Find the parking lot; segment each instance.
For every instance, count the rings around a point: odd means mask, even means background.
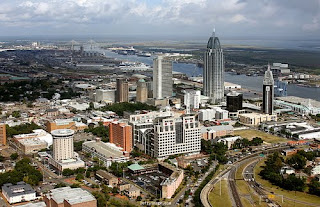
[[[160,196],[161,190],[161,185],[160,187],[161,182],[167,178],[169,177],[165,174],[159,171],[151,173],[134,176],[127,176],[127,180],[128,178],[141,187],[145,189],[152,194]]]

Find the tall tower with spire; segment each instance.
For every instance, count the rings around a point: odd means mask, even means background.
[[[273,110],[274,106],[273,102],[274,98],[274,81],[272,72],[270,69],[270,64],[268,64],[268,68],[266,72],[265,73],[263,83],[263,97],[262,112],[266,114],[273,114]]]
[[[207,51],[205,52],[204,59],[203,83],[204,91],[204,95],[209,97],[212,103],[219,103],[223,100],[224,94],[224,67],[225,67],[223,51],[220,44],[219,38],[215,36],[215,30],[214,28],[212,35],[209,39],[207,45]]]

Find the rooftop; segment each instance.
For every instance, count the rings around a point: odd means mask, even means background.
[[[2,191],[8,192],[7,193],[9,197],[10,197],[29,194],[35,193],[34,189],[28,184],[22,181],[23,182],[19,182],[15,185],[11,184],[12,183],[7,183],[2,186]]]
[[[51,198],[59,204],[63,203],[65,199],[69,204],[71,204],[72,205],[85,202],[96,200],[90,193],[80,188],[75,188],[65,187],[61,187],[63,188],[52,189],[49,194],[45,195],[50,199]]]
[[[131,170],[134,171],[142,170],[145,168],[140,165],[136,163],[134,164],[133,164],[127,167]]]
[[[117,147],[117,146],[111,143],[106,143],[99,141],[95,141],[95,140],[93,141],[88,141],[83,143],[83,145],[88,147],[90,148],[94,148],[96,152],[97,152],[105,156],[112,157],[114,158],[123,156],[123,152],[121,147]]]
[[[54,136],[59,136],[57,137],[62,136],[70,136],[74,134],[74,130],[68,129],[56,129],[58,130],[54,130],[50,133]]]
[[[46,207],[46,206],[45,202],[41,201],[43,202],[28,203],[23,205],[19,205],[19,207]]]

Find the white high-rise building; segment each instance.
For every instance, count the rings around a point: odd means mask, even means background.
[[[209,39],[207,46],[207,51],[205,52],[204,59],[203,85],[204,89],[204,95],[209,97],[212,103],[219,103],[223,100],[224,94],[224,55],[218,37],[215,37],[215,30],[212,35]]]
[[[53,158],[55,161],[68,160],[74,158],[74,151],[73,140],[74,130],[68,129],[56,129],[58,130],[53,130],[51,133],[53,137]]]
[[[153,60],[153,98],[160,99],[173,96],[172,95],[172,89],[173,85],[172,76],[172,61],[166,60],[164,56],[159,56]]]
[[[263,97],[262,112],[267,114],[272,115],[273,114],[274,102],[274,81],[272,72],[270,69],[270,65],[268,65],[268,68],[266,72],[265,70],[265,73],[263,81]]]
[[[200,105],[201,92],[198,90],[186,90],[185,92],[184,99],[184,103],[186,107],[187,111],[187,113],[190,113],[190,109],[199,109]]]
[[[169,117],[157,118],[155,121],[154,128],[152,134],[154,144],[153,145],[154,157],[160,158],[164,158],[170,155],[181,154],[196,154],[200,153],[201,147],[201,139],[200,126],[199,122],[195,118],[195,116],[185,115],[180,118]]]

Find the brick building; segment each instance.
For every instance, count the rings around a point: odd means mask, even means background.
[[[109,126],[109,133],[110,143],[113,143],[117,145],[118,146],[122,147],[125,151],[130,152],[131,152],[132,148],[132,126],[128,125],[127,123],[121,122],[115,121],[117,122],[112,122]]]
[[[6,125],[4,123],[0,123],[0,145],[6,145],[6,139],[7,141],[6,134]]]

